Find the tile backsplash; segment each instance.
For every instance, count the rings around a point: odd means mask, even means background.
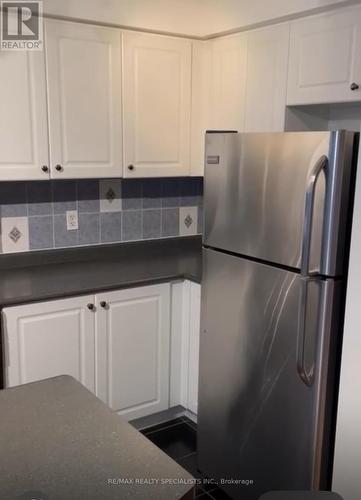
[[[7,253],[131,241],[200,234],[202,230],[203,208],[203,178],[198,178],[125,180],[116,179],[40,182],[14,182],[0,183],[1,247],[3,253]],[[67,213],[71,211],[76,211],[78,216],[78,229],[67,230]]]

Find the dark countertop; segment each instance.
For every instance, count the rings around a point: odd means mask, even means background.
[[[4,255],[0,257],[0,307],[83,294],[181,279],[189,279],[196,282],[201,282],[202,259],[201,250],[201,237],[192,237],[168,239],[129,243],[37,252],[31,252],[20,254]]]
[[[0,392],[1,421],[0,436],[0,498],[9,500],[37,498],[57,500],[116,500],[172,500],[193,498],[193,477],[119,416],[115,414],[79,383],[69,376],[62,376],[5,390]],[[136,484],[137,479],[152,479],[159,480],[158,484]],[[120,479],[130,480],[121,484]],[[164,480],[169,480],[167,485]]]

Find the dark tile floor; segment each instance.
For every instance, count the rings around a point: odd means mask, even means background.
[[[197,479],[202,479],[202,476],[197,469],[196,461],[197,441],[197,428],[196,424],[186,417],[182,417],[142,430],[143,434]],[[208,484],[204,483],[196,488],[196,496],[197,500],[230,500],[230,497],[213,484]]]

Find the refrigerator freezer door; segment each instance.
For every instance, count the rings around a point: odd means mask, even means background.
[[[261,494],[274,490],[306,490],[326,485],[328,431],[326,400],[331,404],[331,399],[326,393],[333,363],[330,356],[330,341],[337,338],[336,331],[331,332],[331,322],[337,328],[337,319],[335,315],[335,282],[331,280],[304,279],[297,274],[205,248],[204,253],[204,281],[202,285],[202,305],[198,426],[198,467],[206,476],[220,481],[220,485],[236,500],[257,500]],[[307,309],[303,309],[304,289],[307,285]],[[298,329],[305,312],[304,330]]]
[[[309,272],[329,276],[338,276],[343,274],[345,234],[349,205],[350,177],[355,133],[339,131],[337,132],[261,133],[232,134],[226,133],[207,133],[206,138],[205,200],[205,226],[204,243],[208,246],[292,268],[301,268],[302,250],[308,247],[304,239],[309,237],[304,228],[311,228]],[[310,210],[306,211],[307,198],[306,194],[309,190],[314,196],[314,203]],[[319,165],[320,169],[313,185],[314,168]],[[309,215],[313,224],[307,224]]]

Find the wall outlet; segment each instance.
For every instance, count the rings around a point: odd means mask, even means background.
[[[74,230],[78,230],[78,213],[75,209],[75,211],[67,211],[66,214],[67,230],[69,231]]]

